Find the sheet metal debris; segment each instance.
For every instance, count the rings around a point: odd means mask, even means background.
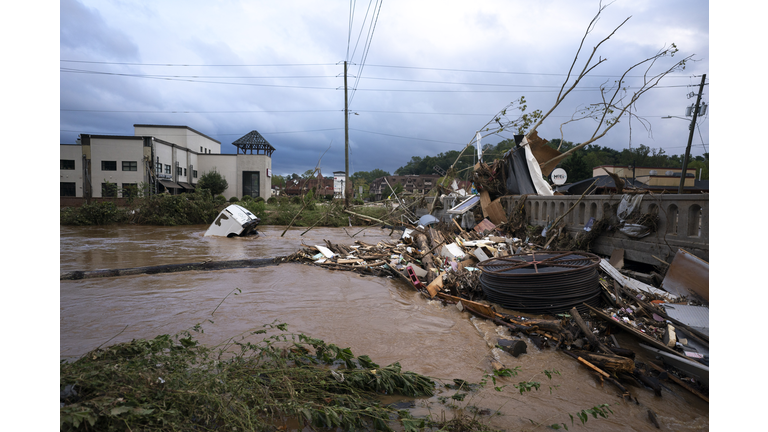
[[[705,261],[679,248],[672,262],[661,285],[662,289],[680,296],[692,296],[705,302],[709,302],[709,264]]]

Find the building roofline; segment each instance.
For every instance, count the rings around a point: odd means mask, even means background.
[[[649,166],[636,166],[635,169],[643,169],[666,170],[678,170],[682,171],[682,168],[657,167]],[[593,167],[593,171],[595,169],[606,167],[604,168],[631,168],[627,165],[602,165]],[[687,170],[697,169],[689,167]]]
[[[82,136],[87,136],[91,138],[106,138],[129,139],[141,139],[143,140],[145,136],[129,135],[114,135],[92,134],[79,134]]]
[[[186,129],[191,131],[218,143],[221,144],[221,142],[188,126],[184,125],[167,125],[145,124],[133,124],[134,128],[137,127],[152,127],[173,128],[177,128]]]

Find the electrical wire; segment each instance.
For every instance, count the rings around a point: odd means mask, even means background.
[[[359,70],[356,77],[355,83],[353,86],[351,94],[348,102],[348,106],[350,106],[353,100],[356,93],[363,70],[365,66],[368,54],[370,52],[370,48],[380,12],[383,0],[377,0],[378,6],[379,6],[374,17],[373,15],[371,19],[372,24],[369,27],[369,32],[368,37],[366,42],[362,59]]]

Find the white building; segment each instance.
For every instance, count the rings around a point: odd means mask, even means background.
[[[344,183],[346,179],[346,171],[333,171],[334,183],[334,198],[341,198],[341,199],[345,198],[345,190]]]
[[[85,201],[95,198],[118,197],[125,198],[139,188],[146,188],[147,193],[158,193],[167,192],[177,194],[194,190],[200,177],[209,171],[217,171],[227,180],[229,187],[222,193],[227,199],[234,197],[241,198],[245,195],[268,198],[271,194],[271,156],[275,149],[255,129],[233,143],[237,149],[237,154],[221,154],[221,142],[186,126],[136,124],[134,128],[134,136],[120,136],[81,134],[77,145],[60,145],[60,167],[61,171],[60,192],[62,203]]]

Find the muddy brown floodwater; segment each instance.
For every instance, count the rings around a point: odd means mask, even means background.
[[[334,271],[293,263],[261,268],[191,272],[68,281],[60,281],[60,358],[74,359],[110,340],[109,344],[180,332],[202,322],[205,330],[199,337],[202,343],[216,344],[277,320],[288,324],[289,331],[304,333],[342,347],[350,347],[356,355],[366,354],[382,366],[398,361],[406,369],[450,383],[454,377],[477,383],[490,368],[489,360],[495,357],[508,367],[522,367],[519,377],[499,379],[499,384],[511,384],[524,380],[541,382],[540,390],[520,395],[511,385],[500,392],[487,388],[457,404],[459,408],[473,405],[499,414],[478,416],[482,421],[503,430],[547,430],[534,424],[566,423],[571,430],[616,431],[658,431],[648,419],[648,409],[654,411],[664,431],[696,431],[709,429],[709,405],[670,382],[658,398],[650,389],[627,386],[640,403],[623,401],[615,387],[601,382],[570,357],[552,350],[539,350],[528,341],[528,353],[515,358],[493,347],[500,336],[509,336],[509,332],[460,310],[423,297],[403,281]],[[93,227],[60,227],[60,271],[111,269],[166,264],[287,256],[305,245],[323,244],[325,238],[334,243],[353,244],[356,238],[367,243],[400,238],[397,231],[390,237],[390,230],[350,228],[316,228],[301,236],[305,228],[291,229],[281,238],[284,227],[265,226],[257,238],[204,238],[205,226],[165,227],[129,226]],[[585,426],[572,425],[569,415],[602,404],[608,404],[613,412],[607,419],[590,417]],[[416,402],[415,414],[451,415],[451,409],[438,402],[438,396]],[[546,369],[560,372],[550,380],[542,373]]]

